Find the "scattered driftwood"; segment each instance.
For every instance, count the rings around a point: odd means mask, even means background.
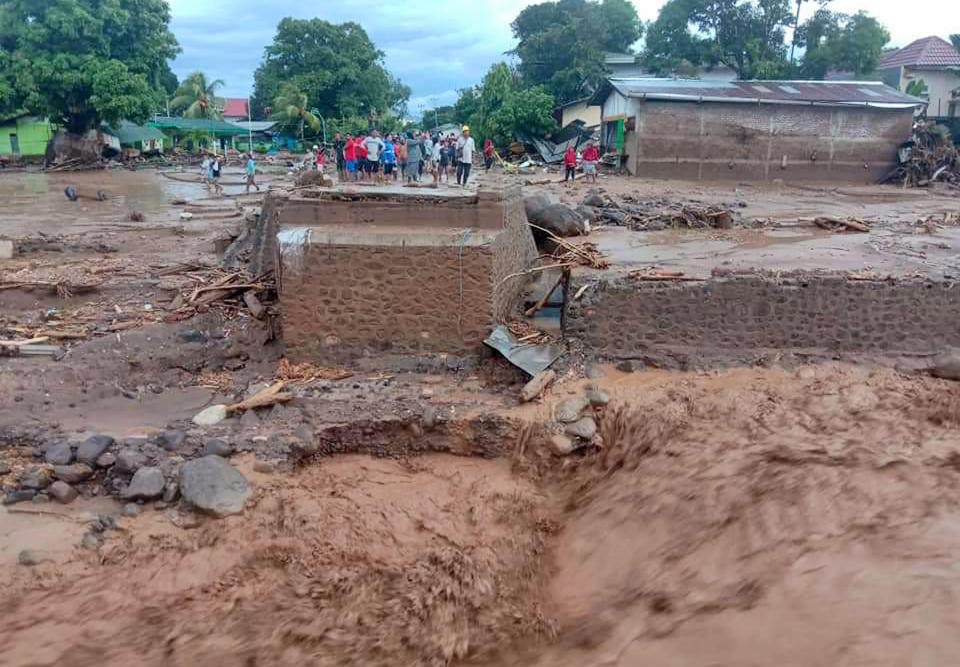
[[[690,277],[679,271],[665,271],[646,268],[644,269],[639,269],[629,272],[628,277],[636,280],[645,281],[702,281],[702,278]]]
[[[936,182],[943,182],[953,187],[960,188],[960,150],[953,142],[949,129],[942,125],[926,121],[921,121],[916,124],[911,141],[900,149],[900,164],[880,180],[881,183],[893,183],[908,187],[926,187]]]
[[[249,398],[234,404],[227,406],[227,413],[235,412],[270,406],[279,403],[287,402],[291,400],[295,397],[293,394],[281,391],[286,385],[285,381],[278,381],[269,387],[261,391]]]
[[[544,307],[557,287],[563,282],[566,276],[566,271],[562,271],[555,282],[536,303],[525,311],[525,316],[530,317]]]
[[[559,247],[551,257],[559,262],[570,265],[578,264],[597,269],[603,269],[609,266],[605,256],[597,249],[595,244],[589,242],[573,243],[558,236],[549,230],[529,222],[529,226],[545,233]]]
[[[850,231],[868,233],[870,232],[870,228],[867,222],[851,218],[842,219],[828,216],[821,216],[814,219],[813,222],[818,227],[835,232],[841,232]]]
[[[284,358],[280,360],[274,379],[280,381],[306,383],[316,380],[339,380],[349,378],[355,374],[351,371],[344,368],[320,366],[309,362],[304,362],[297,364],[292,364],[288,359]]]
[[[554,370],[547,369],[534,376],[521,390],[521,400],[524,402],[529,402],[539,397],[556,378],[556,374]]]

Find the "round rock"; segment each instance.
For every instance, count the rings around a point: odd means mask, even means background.
[[[136,500],[136,499],[151,500],[159,497],[163,494],[165,485],[165,479],[161,470],[156,467],[141,467],[134,475],[130,483],[123,494],[124,498]]]
[[[179,472],[180,493],[184,500],[200,509],[218,516],[241,513],[252,492],[247,479],[224,458],[212,455],[186,462],[181,465]]]
[[[82,463],[93,466],[98,458],[115,442],[113,437],[107,435],[99,434],[90,437],[78,445],[76,456],[77,460]]]

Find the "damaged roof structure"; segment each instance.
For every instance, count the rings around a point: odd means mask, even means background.
[[[778,178],[875,182],[896,166],[896,148],[910,137],[914,110],[924,101],[877,82],[805,81],[706,81],[653,78],[609,78],[598,88],[591,101],[602,106],[601,145],[620,154],[623,164],[631,174],[660,178],[700,179],[769,179]]]

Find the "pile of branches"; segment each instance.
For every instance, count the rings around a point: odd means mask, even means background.
[[[740,225],[739,214],[734,209],[739,205],[717,204],[705,204],[693,201],[683,202],[674,202],[664,198],[653,200],[641,200],[630,195],[625,195],[619,200],[606,196],[603,206],[596,209],[597,218],[604,223],[628,227],[635,231],[658,231],[673,228],[702,229],[727,229]]]
[[[194,285],[176,296],[167,307],[168,313],[164,319],[169,322],[185,320],[200,312],[205,312],[212,307],[224,310],[227,317],[235,316],[242,311],[248,311],[250,316],[256,319],[262,319],[268,314],[267,309],[262,302],[260,296],[275,293],[275,285],[272,280],[272,270],[258,277],[250,278],[243,270],[228,273],[221,270],[215,270],[193,275]]]
[[[942,125],[926,121],[921,121],[916,124],[911,141],[900,150],[900,164],[882,179],[880,183],[893,183],[900,184],[904,187],[926,187],[936,182],[943,182],[953,188],[960,189],[960,149],[953,143],[949,129]]]

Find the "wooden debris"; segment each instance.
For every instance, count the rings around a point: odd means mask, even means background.
[[[507,323],[507,328],[518,340],[518,342],[533,345],[548,344],[553,342],[553,338],[545,332],[541,331],[528,322],[519,320]]]
[[[292,364],[288,359],[282,358],[279,363],[275,376],[277,380],[289,382],[310,382],[317,379],[328,380],[340,380],[353,376],[353,372],[345,368],[327,367],[321,366],[307,362]]]
[[[628,273],[628,277],[638,280],[645,281],[702,281],[702,278],[690,277],[679,271],[665,271],[648,268],[634,270]]]
[[[281,391],[286,385],[285,381],[278,381],[269,387],[261,391],[249,398],[234,404],[227,406],[227,412],[245,411],[250,409],[270,406],[279,403],[287,402],[296,397],[292,394]]]
[[[591,268],[602,269],[609,266],[605,256],[597,249],[595,244],[589,242],[573,243],[558,236],[549,230],[532,223],[527,222],[529,226],[546,233],[550,239],[560,247],[551,257],[563,263],[580,264]]]
[[[547,369],[534,376],[521,390],[521,400],[524,402],[529,402],[539,397],[556,378],[556,374],[554,370]]]
[[[915,126],[911,144],[907,158],[880,181],[882,183],[893,183],[908,187],[925,187],[937,182],[943,182],[949,185],[960,186],[960,150],[953,142],[949,131],[945,126],[929,121],[918,121]]]
[[[256,296],[253,290],[249,290],[243,293],[243,299],[253,317],[258,320],[264,317],[266,310],[260,301]]]
[[[870,229],[869,224],[863,221],[851,218],[842,219],[828,216],[821,216],[814,219],[813,223],[817,226],[824,229],[836,232],[853,231],[858,232],[869,233]]]
[[[531,316],[544,307],[557,287],[563,282],[566,276],[566,270],[564,270],[553,285],[549,288],[538,302],[525,311],[525,316],[529,317]]]

